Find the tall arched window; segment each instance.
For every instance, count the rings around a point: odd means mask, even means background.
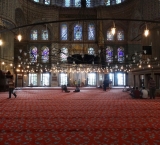
[[[68,53],[68,48],[61,48],[61,54],[60,55],[61,61],[67,61]]]
[[[109,46],[107,46],[106,51],[106,62],[112,62],[113,60],[113,48]]]
[[[42,30],[41,36],[42,38],[42,40],[48,40],[48,30]]]
[[[93,24],[89,24],[88,27],[88,40],[95,40],[95,25]]]
[[[38,31],[36,30],[31,30],[31,40],[37,40],[38,38]]]
[[[114,40],[114,36],[109,29],[107,32],[107,40],[112,41]]]
[[[94,55],[95,53],[95,52],[94,48],[88,48],[88,54],[90,55]]]
[[[67,30],[67,25],[66,24],[62,24],[61,27],[61,40],[67,40],[68,35],[67,34],[68,28]]]
[[[49,61],[49,48],[45,46],[43,46],[42,49],[42,58],[41,56],[42,62],[44,62],[45,63]]]
[[[33,46],[30,48],[30,62],[37,62],[37,47]]]
[[[76,24],[74,28],[74,40],[82,40],[82,26],[80,24]]]
[[[123,62],[124,60],[124,48],[123,47],[119,47],[117,50],[118,62]]]
[[[117,33],[117,40],[120,41],[124,40],[124,31],[120,30],[118,30]]]

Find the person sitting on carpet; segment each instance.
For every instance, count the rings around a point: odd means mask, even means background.
[[[136,87],[136,88],[133,92],[133,96],[132,97],[136,99],[139,98],[141,98],[141,93],[138,89],[138,87]]]
[[[69,92],[70,92],[67,88],[67,86],[66,85],[62,85],[62,93],[64,91],[68,93]]]
[[[80,92],[80,90],[78,86],[77,85],[75,91],[72,92]]]
[[[148,97],[148,92],[145,88],[144,86],[141,91],[141,98],[143,99],[147,99]]]

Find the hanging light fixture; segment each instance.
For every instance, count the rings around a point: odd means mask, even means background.
[[[116,31],[115,23],[113,21],[113,27],[111,29],[111,33],[114,35]]]
[[[20,31],[19,29],[19,33],[17,37],[17,38],[19,42],[22,40],[22,34],[21,36]]]
[[[145,28],[144,33],[144,34],[146,38],[149,34],[149,31],[147,27],[147,23],[146,25],[146,30]]]

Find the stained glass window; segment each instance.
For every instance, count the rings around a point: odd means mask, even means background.
[[[112,62],[113,60],[113,48],[109,46],[107,46],[106,51],[106,62]]]
[[[48,40],[48,30],[42,30],[42,40]]]
[[[61,56],[61,61],[67,61],[68,53],[68,48],[62,48],[61,51],[60,58]]]
[[[86,7],[91,7],[91,3],[90,0],[86,0]]]
[[[120,47],[117,49],[118,61],[121,62],[124,60],[124,48]]]
[[[48,5],[50,5],[50,0],[45,0],[45,4]]]
[[[70,7],[70,0],[65,0],[65,7]]]
[[[31,40],[37,40],[38,36],[38,34],[37,30],[31,30]]]
[[[61,27],[61,40],[67,40],[67,35],[68,37],[67,32],[67,25],[66,24],[62,24]]]
[[[37,62],[37,47],[33,47],[35,46],[31,47],[30,52],[30,61],[33,62]]]
[[[82,40],[82,26],[78,24],[76,26],[75,24],[74,31],[74,40]]]
[[[95,52],[94,48],[88,48],[88,54],[90,55],[94,55],[95,53]]]
[[[88,29],[88,40],[95,40],[95,28],[94,24],[89,24]]]
[[[75,7],[81,7],[81,0],[75,0]]]
[[[107,40],[112,41],[114,40],[114,35],[110,32],[112,31],[107,31]]]
[[[117,31],[117,40],[121,41],[124,40],[124,31]]]
[[[49,61],[49,48],[45,46],[43,47],[42,48],[42,58],[41,56],[42,62],[44,62],[44,63]]]

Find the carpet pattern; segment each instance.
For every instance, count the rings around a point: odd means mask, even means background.
[[[160,98],[156,98],[155,100],[145,99],[131,99],[128,93],[124,92],[120,89],[115,89],[105,92],[100,89],[96,89],[92,90],[83,90],[79,93],[69,92],[71,93],[65,93],[60,90],[17,90],[17,98],[12,97],[11,99],[8,99],[8,92],[0,92],[0,144],[3,145],[160,145]]]

